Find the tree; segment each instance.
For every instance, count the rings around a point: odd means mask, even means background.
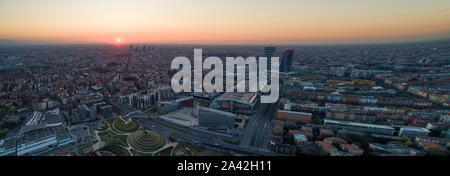
[[[6,128],[2,130],[0,130],[0,137],[2,137],[7,134],[9,130]]]
[[[2,122],[6,122],[8,120],[9,116],[10,115],[4,115],[2,119],[1,120]]]
[[[410,140],[409,140],[405,142],[405,145],[409,147],[410,147],[415,144]]]

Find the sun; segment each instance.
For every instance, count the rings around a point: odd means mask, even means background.
[[[116,40],[117,43],[120,43],[121,41],[120,37],[119,39],[118,37]]]

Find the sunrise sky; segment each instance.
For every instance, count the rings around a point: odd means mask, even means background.
[[[0,0],[0,38],[15,40],[55,41],[59,42],[114,43],[119,41],[125,43],[168,43],[267,44],[357,43],[399,42],[444,39],[450,38],[450,0],[444,0],[220,0],[65,0]]]

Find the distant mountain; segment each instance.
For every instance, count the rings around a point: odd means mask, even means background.
[[[11,46],[20,45],[23,43],[15,41],[6,39],[0,39],[0,46]]]

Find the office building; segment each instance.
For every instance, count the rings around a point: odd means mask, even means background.
[[[106,118],[111,117],[112,115],[113,107],[110,105],[104,105],[99,107],[99,112]]]
[[[85,105],[81,105],[78,107],[79,111],[79,117],[80,121],[93,120],[97,119],[97,107],[95,106],[92,107],[94,108],[89,108],[89,107]]]
[[[384,125],[380,125],[363,123],[344,121],[332,120],[326,119],[324,121],[324,126],[329,126],[333,128],[342,129],[352,130],[353,131],[357,131],[369,133],[374,133],[387,135],[391,135],[393,134],[395,130],[393,127]]]
[[[271,71],[271,57],[275,57],[276,51],[276,47],[274,46],[268,46],[264,48],[263,57],[266,57],[267,59],[267,67],[268,73],[270,69]]]
[[[289,73],[291,70],[292,63],[294,51],[293,49],[287,49],[285,50],[284,51],[282,57],[280,61],[280,72],[287,73]]]
[[[431,132],[425,128],[415,127],[406,126],[401,128],[400,127],[399,136],[409,137],[424,136],[429,136],[427,135]]]
[[[256,93],[232,92],[234,93],[228,92],[221,95],[217,98],[215,100],[220,106],[222,110],[233,112],[237,113],[250,114],[254,111],[258,103],[258,94]]]
[[[62,146],[66,145],[75,141],[71,136],[71,135],[65,127],[61,125],[57,126],[47,127],[42,126],[26,130],[22,129],[20,133],[16,136],[0,141],[0,156],[15,156],[13,155],[22,156],[36,156],[50,151]]]
[[[161,100],[160,97],[160,92],[158,91],[150,91],[146,93],[135,93],[127,95],[124,95],[119,97],[119,101],[124,104],[128,105],[137,109],[144,110],[149,108],[154,105]]]
[[[214,128],[219,128],[234,127],[235,121],[235,115],[232,113],[227,112],[205,107],[199,107],[199,126],[201,127]]]

